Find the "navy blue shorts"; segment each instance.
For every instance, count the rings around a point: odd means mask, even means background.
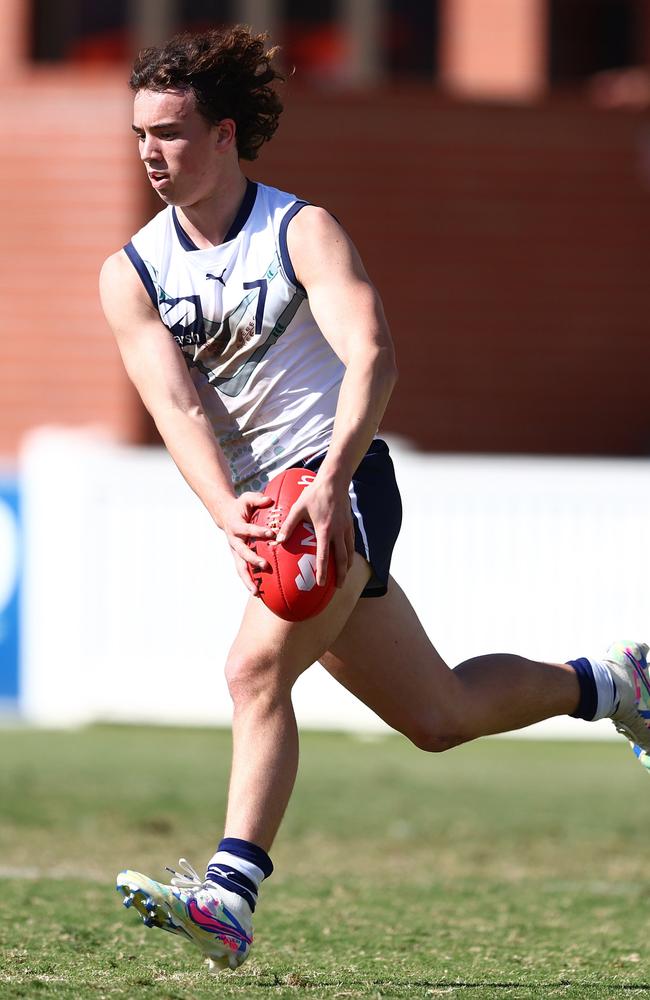
[[[402,518],[402,505],[388,446],[382,439],[374,439],[353,476],[350,486],[350,494],[355,536],[355,548],[370,564],[372,571],[371,577],[361,597],[381,597],[387,592],[392,552],[400,530]],[[325,457],[324,453],[297,465],[316,472]]]

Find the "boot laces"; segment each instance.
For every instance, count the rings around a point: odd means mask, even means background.
[[[165,866],[166,870],[171,873],[172,877],[170,880],[172,886],[182,889],[194,891],[202,888],[205,883],[196,870],[185,858],[180,858],[178,864],[180,871],[177,871],[169,866]]]

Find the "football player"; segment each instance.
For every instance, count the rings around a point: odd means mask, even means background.
[[[647,648],[643,643],[617,643],[602,659],[543,664],[504,653],[474,658],[451,669],[436,652],[403,591],[389,575],[391,554],[401,521],[400,500],[389,451],[377,432],[396,379],[394,350],[379,296],[345,230],[329,212],[296,196],[248,179],[242,168],[275,133],[282,108],[274,85],[281,77],[263,37],[236,27],[180,37],[139,54],[129,82],[134,95],[133,130],[142,164],[164,207],[101,270],[101,298],[126,368],[178,468],[228,539],[235,567],[250,596],[225,668],[234,705],[232,770],[224,835],[200,874],[183,859],[168,885],[129,870],[117,876],[126,906],[135,905],[147,925],[161,927],[195,942],[214,968],[235,967],[247,958],[252,940],[252,918],[262,880],[272,873],[270,850],[292,790],[298,764],[298,735],[290,693],[298,676],[316,660],[383,719],[426,751],[441,751],[483,735],[511,730],[566,712],[589,720],[607,717],[644,752],[650,748]],[[288,515],[275,540],[279,545],[301,521],[312,522],[317,542],[316,583],[323,584],[331,551],[338,585],[332,601],[315,619],[289,623],[273,615],[259,599],[249,568],[267,568],[249,543],[274,532],[251,522],[254,511],[270,502],[261,492],[271,476],[293,465],[316,474]]]

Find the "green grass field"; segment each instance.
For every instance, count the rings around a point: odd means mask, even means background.
[[[646,946],[649,878],[650,783],[624,744],[569,744],[483,741],[435,758],[418,752],[397,736],[367,742],[345,735],[304,734],[301,772],[291,807],[273,853],[277,871],[263,887],[252,957],[238,972],[211,978],[192,947],[169,935],[144,928],[134,913],[124,910],[113,887],[115,872],[129,866],[158,877],[183,854],[201,869],[220,834],[229,756],[228,733],[177,729],[98,727],[75,733],[0,730],[0,863],[3,879],[0,907],[0,998],[294,998],[613,998],[650,994],[650,965]]]

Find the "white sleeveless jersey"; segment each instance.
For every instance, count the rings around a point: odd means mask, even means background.
[[[286,233],[290,219],[307,203],[276,189],[249,181],[241,208],[222,245],[199,250],[183,230],[173,207],[167,207],[142,228],[125,248],[161,318],[180,347],[207,416],[229,464],[235,490],[261,489],[275,473],[325,450],[330,439],[344,367],[315,324],[304,289],[298,283],[288,254]]]

